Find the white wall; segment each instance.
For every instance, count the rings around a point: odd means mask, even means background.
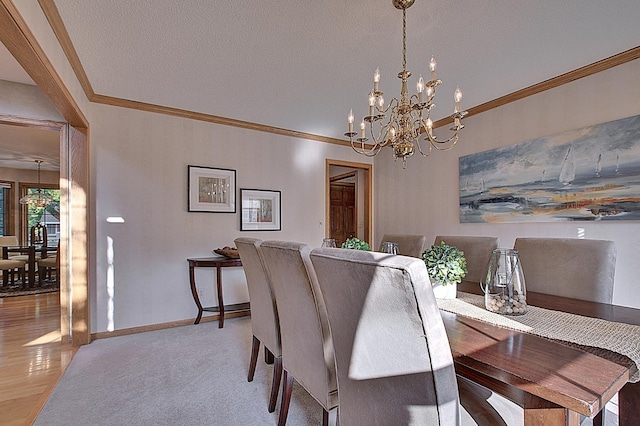
[[[434,153],[429,159],[416,155],[408,160],[407,169],[403,170],[399,163],[394,163],[390,152],[383,152],[375,158],[376,214],[375,232],[377,236],[389,232],[424,233],[430,242],[438,235],[490,235],[499,237],[501,247],[512,247],[515,237],[537,236],[548,237],[577,237],[579,228],[584,228],[586,238],[614,240],[618,252],[614,293],[614,304],[640,307],[640,282],[635,269],[640,262],[637,244],[640,240],[640,223],[635,221],[508,224],[463,224],[459,223],[458,174],[458,157],[583,127],[640,114],[640,59],[611,69],[466,119],[460,142],[451,151]]]
[[[324,236],[325,204],[325,158],[364,162],[362,158],[346,147],[280,136],[162,115],[96,104],[92,104],[88,114],[91,125],[91,167],[96,216],[96,277],[91,292],[92,332],[194,318],[197,311],[189,289],[187,257],[209,257],[212,249],[233,245],[234,237],[243,236],[304,242],[313,247],[319,246]],[[239,213],[191,213],[187,211],[187,165],[227,168],[237,170],[237,188],[282,190],[282,231],[239,232]],[[242,268],[228,268],[223,273],[225,304],[248,301]],[[197,269],[196,281],[203,290],[203,305],[218,305],[214,290],[215,274],[211,269]],[[109,293],[107,276],[110,268],[107,250],[110,238],[113,243],[113,297]],[[123,224],[106,223],[108,216],[121,216],[126,220]],[[113,301],[113,315],[108,311]]]
[[[214,248],[233,244],[233,239],[240,235],[269,239],[293,240],[319,247],[324,236],[325,158],[329,158],[371,164],[370,159],[359,156],[347,147],[280,136],[162,115],[89,103],[36,0],[25,0],[16,5],[62,80],[89,122],[91,200],[90,211],[90,293],[91,333],[194,318],[197,310],[190,294],[187,258],[208,256]],[[239,214],[187,213],[187,168],[188,164],[237,169],[237,187],[275,189],[282,190],[282,232],[239,232]],[[224,272],[225,304],[248,300],[242,270],[230,268]],[[203,302],[207,305],[215,305],[214,271],[202,269],[197,272],[197,282],[204,288]],[[124,224],[106,223],[108,216],[123,216]],[[113,297],[109,292],[107,275],[113,270]],[[109,263],[108,242],[112,240],[113,262]]]

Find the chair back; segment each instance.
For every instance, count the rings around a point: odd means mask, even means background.
[[[462,280],[479,284],[486,273],[489,261],[493,250],[498,248],[498,238],[494,237],[478,236],[436,236],[434,245],[438,245],[443,241],[450,246],[454,246],[463,252],[467,265],[467,274]]]
[[[326,305],[335,350],[340,402],[339,421],[342,426],[371,424],[422,425],[459,424],[459,397],[453,360],[445,329],[434,297],[425,265],[421,260],[404,256],[388,256],[384,254],[351,250],[318,248],[312,251],[311,258]]]
[[[247,282],[251,307],[251,320],[253,335],[257,338],[276,356],[281,356],[280,335],[279,322],[275,297],[267,271],[265,267],[259,247],[262,241],[258,239],[240,237],[234,240],[242,262]]]
[[[337,406],[334,353],[324,304],[309,257],[310,249],[307,245],[293,242],[275,241],[264,241],[259,247],[269,271],[276,301],[280,323],[283,368],[319,402],[327,411]]]
[[[616,258],[616,249],[613,241],[566,238],[516,238],[514,248],[518,251],[525,279],[527,290],[530,291],[590,301],[611,304],[613,300],[613,292]]]
[[[30,228],[30,241],[32,245],[38,244],[46,247],[47,245],[48,239],[46,226],[43,226],[40,222]]]
[[[395,242],[398,246],[398,253],[396,254],[415,257],[420,258],[426,247],[427,241],[425,235],[411,234],[384,234],[380,244],[380,248],[382,246],[382,242]]]
[[[16,236],[14,235],[10,235],[6,236],[0,236],[0,247],[10,247],[19,246],[18,240]]]

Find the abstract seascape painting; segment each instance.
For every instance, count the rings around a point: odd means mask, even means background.
[[[459,161],[459,198],[461,223],[492,223],[621,220],[640,220],[640,116],[634,116],[517,144],[461,157]]]

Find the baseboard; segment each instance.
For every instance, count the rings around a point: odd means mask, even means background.
[[[150,331],[160,330],[189,325],[193,325],[193,319],[186,319],[184,320],[176,321],[129,328],[103,332],[91,333],[91,340],[107,338],[140,333]],[[250,312],[237,312],[225,314],[225,320],[231,318],[245,316],[250,316]],[[218,321],[219,319],[219,314],[208,316],[201,319],[200,323]]]

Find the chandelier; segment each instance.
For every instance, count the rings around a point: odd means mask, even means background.
[[[401,159],[405,169],[407,158],[413,155],[416,147],[419,153],[425,157],[431,154],[432,149],[441,150],[449,150],[457,143],[460,130],[465,127],[459,122],[468,112],[460,111],[461,91],[458,87],[454,93],[455,108],[452,115],[453,125],[450,129],[453,133],[447,140],[439,140],[433,133],[433,124],[430,117],[431,111],[435,106],[433,102],[437,88],[443,81],[436,79],[436,62],[432,56],[429,64],[430,80],[425,82],[421,74],[417,84],[417,93],[409,97],[407,86],[407,80],[412,74],[406,70],[406,9],[412,6],[415,0],[392,0],[392,4],[403,11],[403,58],[402,71],[397,74],[402,83],[400,98],[393,98],[385,109],[383,94],[379,89],[380,75],[379,68],[374,72],[374,88],[369,94],[369,113],[360,124],[360,137],[355,137],[359,134],[353,131],[354,116],[351,109],[348,116],[348,132],[344,134],[349,138],[352,147],[357,153],[371,157],[376,155],[384,146],[390,146],[393,150],[394,160]],[[368,123],[369,133],[374,142],[367,144],[366,122]],[[423,135],[427,145],[424,150],[420,144],[420,139]],[[390,117],[385,120],[387,113]]]
[[[40,208],[48,206],[49,204],[53,202],[52,198],[42,192],[40,185],[40,171],[42,160],[34,160],[38,165],[38,184],[37,191],[29,193],[23,197],[19,200],[20,204],[27,204],[36,207]]]

